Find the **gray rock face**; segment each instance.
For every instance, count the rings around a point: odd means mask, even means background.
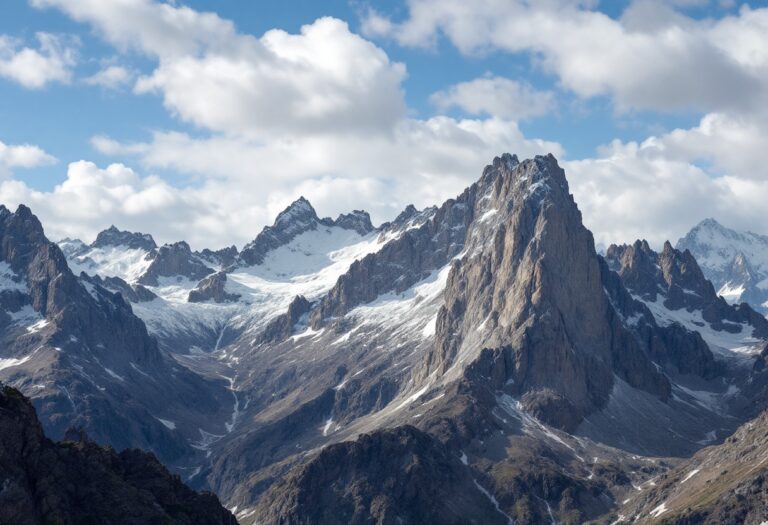
[[[431,206],[419,211],[414,205],[410,204],[392,221],[382,224],[379,229],[382,231],[402,231],[409,228],[420,226],[428,221],[439,209],[435,206]]]
[[[133,249],[143,249],[147,251],[153,251],[157,246],[151,235],[126,231],[121,231],[113,225],[108,229],[104,230],[98,234],[95,240],[90,247],[123,246]]]
[[[120,453],[100,447],[84,438],[57,444],[45,438],[31,403],[16,390],[8,387],[0,387],[0,476],[4,480],[0,497],[0,522],[21,525],[44,523],[112,523],[139,524],[146,523],[232,525],[237,524],[233,515],[221,506],[215,495],[195,493],[168,472],[152,455],[136,450],[128,450]]]
[[[434,438],[409,426],[362,435],[355,441],[332,445],[324,449],[307,464],[294,470],[282,481],[276,484],[263,499],[252,518],[257,523],[354,524],[425,523],[466,524],[475,523],[507,525],[510,519],[496,508],[490,498],[474,480],[469,470],[459,459]]]
[[[676,246],[680,251],[689,250],[697,260],[704,274],[713,284],[718,291],[722,295],[731,303],[746,302],[763,314],[768,314],[768,236],[747,232],[739,232],[725,227],[713,219],[706,219],[697,225],[685,236],[678,241]]]
[[[158,286],[160,277],[182,277],[194,281],[201,280],[215,271],[204,264],[199,258],[194,255],[186,242],[182,241],[176,243],[164,245],[150,255],[153,259],[146,271],[138,280],[141,285]]]
[[[212,301],[216,303],[220,303],[237,301],[241,295],[228,293],[224,290],[227,279],[225,272],[218,272],[203,278],[194,290],[190,291],[188,298],[188,302],[199,302]]]
[[[319,219],[311,204],[304,197],[300,197],[277,216],[274,224],[264,228],[254,240],[243,247],[238,259],[240,264],[248,266],[262,264],[267,253],[290,242],[294,238],[303,233],[317,229],[318,225],[334,226],[355,231],[361,235],[367,234],[374,230],[367,212],[356,210],[349,214],[341,214],[335,221],[329,218]]]
[[[366,235],[374,230],[369,214],[367,212],[360,210],[353,210],[353,212],[346,214],[340,214],[333,223],[336,226],[346,229],[355,231],[361,235]]]
[[[369,302],[390,291],[400,293],[426,277],[433,271],[443,266],[461,252],[472,216],[471,204],[476,195],[477,185],[473,185],[458,197],[447,201],[426,220],[420,226],[404,231],[400,237],[388,243],[379,251],[354,262],[346,273],[340,277],[337,283],[322,300],[312,314],[312,326],[316,328],[329,318],[345,314],[358,305]],[[392,229],[407,223],[419,215],[414,209],[408,211],[387,228]],[[511,155],[508,161],[513,162]]]
[[[426,373],[436,370],[443,374],[466,358],[473,348],[490,348],[500,352],[499,369],[493,377],[495,386],[521,397],[523,405],[539,418],[561,428],[572,429],[588,414],[602,407],[608,399],[615,374],[635,387],[666,400],[670,392],[669,383],[653,366],[633,336],[625,329],[603,290],[600,267],[591,233],[582,225],[581,216],[569,192],[564,173],[552,155],[513,164],[497,161],[486,170],[477,192],[486,208],[495,210],[492,217],[499,222],[488,243],[476,234],[466,248],[469,253],[474,253],[476,239],[487,245],[477,256],[458,259],[451,268],[445,293],[445,305],[438,314],[435,351],[427,357]],[[478,339],[478,326],[486,327]]]

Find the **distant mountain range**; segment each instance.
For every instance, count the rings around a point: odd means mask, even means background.
[[[713,219],[706,219],[693,228],[687,235],[678,241],[677,248],[681,250],[687,249],[694,255],[707,278],[713,282],[719,293],[731,303],[748,302],[764,314],[768,314],[768,237],[750,232],[739,232],[725,227]]]
[[[728,436],[736,432],[759,444],[768,405],[768,322],[760,294],[768,266],[768,240],[757,235],[732,233],[709,219],[695,228],[674,247],[668,242],[656,253],[644,240],[598,252],[556,159],[550,155],[526,160],[505,153],[486,166],[479,179],[456,198],[420,211],[410,205],[392,221],[376,227],[363,210],[321,219],[306,198],[297,199],[245,247],[194,251],[184,241],[158,246],[150,235],[109,228],[88,245],[76,239],[51,243],[29,208],[0,212],[0,379],[31,397],[46,431],[59,440],[73,424],[101,444],[149,449],[193,487],[214,490],[242,523],[618,523],[624,521],[710,523],[739,516],[748,524],[768,520],[762,482],[768,468],[752,448],[743,453]],[[739,472],[738,478],[712,482],[712,498],[669,484],[699,467],[710,480],[720,470]],[[734,514],[730,491],[736,486],[755,490]],[[744,456],[752,458],[754,469],[736,468]],[[694,474],[689,487],[701,487]]]

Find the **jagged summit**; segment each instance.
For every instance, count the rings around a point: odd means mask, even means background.
[[[307,199],[301,196],[277,215],[274,224],[272,228],[287,232],[295,228],[300,228],[304,225],[314,220],[319,220],[314,208]]]
[[[329,218],[319,218],[315,210],[307,199],[301,196],[282,211],[278,215],[273,225],[265,227],[254,240],[244,246],[238,257],[241,264],[249,266],[262,264],[267,253],[288,243],[296,237],[304,233],[315,230],[319,227],[336,227],[357,232],[360,235],[365,235],[375,230],[372,224],[368,212],[357,210],[347,214],[340,214],[336,220]]]
[[[101,231],[90,246],[93,248],[101,248],[111,246],[121,246],[133,249],[142,249],[148,251],[154,250],[157,246],[152,236],[148,234],[120,230],[112,224],[108,229]]]

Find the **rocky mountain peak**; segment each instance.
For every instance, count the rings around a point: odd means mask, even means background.
[[[678,249],[688,249],[694,255],[706,277],[711,281],[720,294],[732,303],[747,302],[764,313],[768,313],[768,272],[768,237],[750,232],[739,232],[723,226],[713,219],[707,219],[696,226],[685,236],[677,242]]]
[[[286,232],[293,229],[301,228],[306,225],[319,219],[313,207],[307,199],[301,196],[282,211],[278,215],[272,228],[281,230]]]
[[[254,240],[244,246],[238,257],[240,263],[247,266],[262,264],[267,253],[288,243],[296,237],[306,232],[316,230],[319,226],[332,227],[338,227],[355,231],[362,236],[374,230],[368,213],[361,210],[355,210],[351,213],[339,215],[336,220],[328,218],[320,219],[309,201],[302,196],[291,204],[278,215],[273,225],[265,227]]]
[[[562,428],[569,428],[577,424],[583,416],[600,407],[608,398],[616,375],[634,386],[666,398],[670,386],[655,369],[620,323],[604,292],[599,261],[591,233],[583,226],[580,212],[569,192],[565,174],[551,154],[517,162],[513,156],[498,157],[483,173],[474,202],[474,221],[464,251],[472,255],[454,261],[444,293],[445,305],[438,314],[435,351],[428,359],[426,372],[436,370],[449,377],[490,348],[494,357],[494,387],[520,397],[527,409],[542,419]]]
[[[91,247],[96,248],[101,248],[109,246],[121,246],[133,249],[142,249],[150,252],[158,247],[151,235],[135,232],[123,231],[112,225],[108,229],[101,231],[97,236]]]
[[[333,220],[333,225],[346,229],[355,231],[361,235],[365,235],[373,231],[374,227],[372,223],[368,212],[361,210],[354,210],[350,213],[344,214],[340,214],[334,222]]]

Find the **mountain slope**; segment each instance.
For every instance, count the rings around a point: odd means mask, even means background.
[[[60,248],[46,239],[41,224],[28,208],[21,206],[14,214],[0,206],[0,260],[11,277],[0,290],[0,339],[3,343],[0,361],[0,379],[20,389],[33,399],[47,432],[59,439],[70,426],[83,427],[94,439],[118,448],[139,447],[152,450],[166,461],[175,463],[196,453],[188,441],[196,436],[198,424],[216,417],[228,395],[221,381],[206,381],[166,357],[121,295],[113,293],[92,280],[73,275]],[[175,425],[179,417],[187,422]]]
[[[126,450],[120,453],[97,446],[84,438],[58,443],[48,440],[44,435],[31,403],[16,390],[9,387],[0,387],[0,477],[3,481],[0,497],[0,523],[20,525],[42,523],[78,524],[83,523],[109,523],[142,524],[146,523],[236,525],[235,517],[221,506],[215,495],[209,493],[198,494],[183,485],[178,478],[171,475],[152,455],[136,450]]]
[[[706,525],[728,523],[751,525],[759,525],[768,520],[768,413],[764,413],[742,426],[722,444],[704,449],[660,479],[650,491],[635,498],[617,513],[623,517],[620,521],[643,523]]]

